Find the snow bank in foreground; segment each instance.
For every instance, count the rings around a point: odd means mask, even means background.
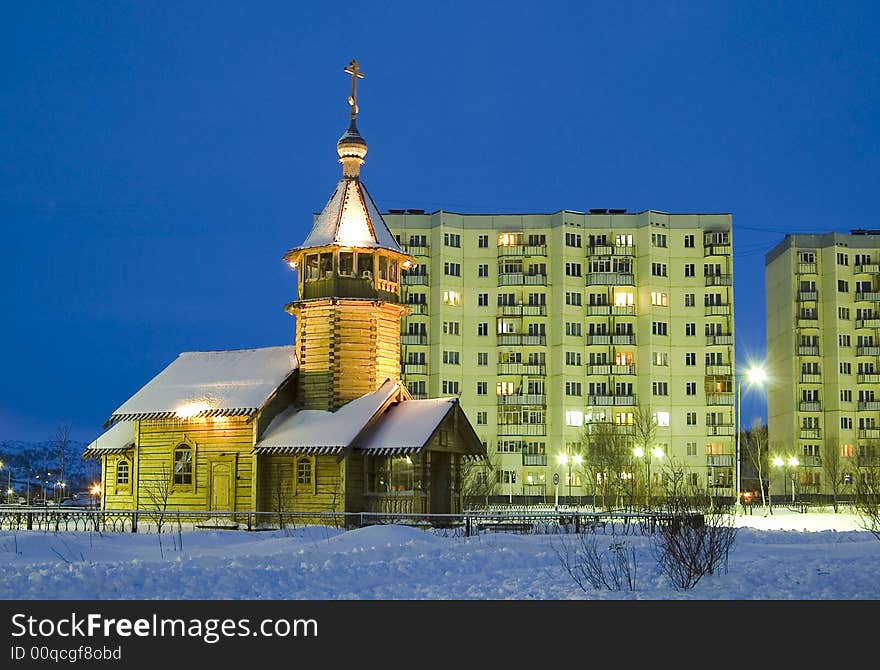
[[[649,537],[596,535],[600,550],[612,542],[625,542],[637,552],[638,574],[635,592],[580,591],[563,570],[557,557],[563,542],[577,542],[572,536],[485,534],[473,538],[445,537],[403,526],[375,526],[347,532],[321,527],[272,532],[194,531],[163,536],[163,558],[156,535],[75,533],[0,532],[0,599],[581,599],[880,599],[880,580],[877,576],[880,542],[860,529],[856,518],[827,514],[777,514],[739,518],[739,536],[730,557],[728,573],[705,577],[691,592],[676,592],[656,568]]]

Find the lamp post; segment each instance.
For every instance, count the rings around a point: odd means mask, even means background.
[[[738,514],[742,512],[741,497],[741,435],[742,431],[741,410],[741,400],[743,379],[737,381],[737,418],[735,450],[736,489],[735,498],[735,508]],[[763,386],[767,379],[767,374],[765,368],[758,366],[754,366],[747,369],[745,381],[752,385]]]
[[[101,493],[101,486],[95,482],[90,489],[90,493],[93,498],[93,504],[96,510],[99,506],[98,503],[98,499]]]
[[[559,454],[557,457],[557,463],[568,466],[568,494],[569,504],[571,504],[572,492],[572,465],[580,465],[583,461],[581,454],[575,454],[571,456],[567,454]]]
[[[796,456],[790,456],[787,460],[782,458],[781,456],[774,457],[772,463],[776,467],[782,468],[784,480],[783,495],[785,495],[786,483],[786,479],[788,479],[785,472],[785,468],[788,467],[792,468],[791,477],[792,486],[791,499],[792,503],[796,502],[795,498],[796,468],[800,465],[799,460]]]
[[[646,508],[651,508],[651,468],[652,456],[660,460],[665,454],[662,448],[655,446],[651,450],[646,452],[643,447],[635,447],[633,451],[636,458],[645,459],[646,469]]]

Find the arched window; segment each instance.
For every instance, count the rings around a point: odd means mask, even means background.
[[[117,461],[116,468],[116,484],[120,486],[128,486],[130,481],[130,464],[128,460],[124,458],[122,458]]]
[[[177,485],[191,485],[193,469],[192,448],[186,444],[182,443],[175,447],[173,457],[174,461],[173,468],[173,483]]]

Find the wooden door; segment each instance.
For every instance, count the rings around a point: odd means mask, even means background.
[[[232,467],[229,462],[211,462],[210,479],[210,510],[215,511],[233,511],[233,498],[232,494],[233,476]]]
[[[451,509],[451,499],[450,495],[451,481],[451,471],[450,454],[434,451],[430,453],[430,484],[429,513],[437,514],[450,513]]]

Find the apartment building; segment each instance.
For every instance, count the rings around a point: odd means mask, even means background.
[[[402,348],[403,377],[414,397],[457,395],[494,462],[498,494],[522,500],[553,500],[556,495],[589,495],[593,489],[584,472],[560,463],[558,456],[582,454],[585,431],[601,421],[628,430],[638,407],[649,409],[657,420],[656,444],[664,453],[654,464],[651,481],[661,487],[665,464],[675,463],[689,485],[721,495],[733,494],[735,410],[731,215],[727,214],[677,214],[606,209],[518,215],[466,214],[391,209],[384,218],[405,252],[414,257],[418,265],[404,276],[404,299],[413,312],[403,321]]]
[[[832,479],[840,481],[844,493],[852,492],[857,471],[880,465],[880,231],[854,230],[849,234],[789,235],[766,255],[768,369],[771,385],[768,402],[768,426],[772,453],[782,458],[785,465],[771,469],[771,489],[774,494],[807,493],[830,493]]]

